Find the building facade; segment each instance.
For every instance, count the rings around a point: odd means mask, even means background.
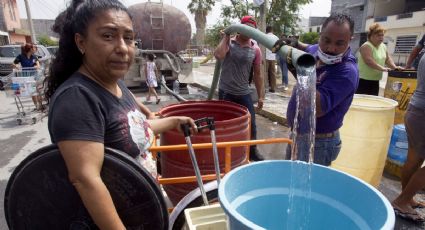
[[[384,41],[387,45],[389,53],[397,64],[404,65],[410,52],[425,33],[425,0],[332,0],[331,13],[341,12],[351,16],[355,22],[354,37],[350,45],[354,53],[358,52],[358,48],[367,40],[367,31],[370,25],[376,22],[382,25],[386,30]]]
[[[9,44],[23,44],[27,42],[31,42],[31,37],[29,31],[23,30],[22,31],[21,26],[20,17],[16,0],[0,0],[1,5],[0,10],[0,45]]]
[[[37,36],[41,35],[45,35],[54,40],[58,39],[59,35],[55,33],[52,31],[52,27],[54,24],[55,19],[32,19],[34,30],[34,31]],[[30,30],[29,27],[28,19],[21,19],[20,18],[21,22],[22,29],[26,30]]]

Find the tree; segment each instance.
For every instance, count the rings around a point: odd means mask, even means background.
[[[205,44],[209,45],[211,47],[216,47],[219,43],[221,39],[220,32],[222,30],[223,30],[230,25],[230,22],[227,20],[221,20],[223,21],[219,21],[210,29],[209,29],[206,31]]]
[[[196,16],[194,18],[196,26],[196,41],[197,45],[203,45],[205,37],[206,19],[206,18],[208,14],[211,10],[215,3],[215,1],[213,0],[191,0],[191,1],[188,6],[189,11]]]
[[[51,39],[46,35],[40,35],[37,40],[38,42],[38,44],[45,46],[57,46],[58,44],[58,42]]]
[[[310,44],[314,44],[318,43],[319,37],[319,33],[315,32],[309,32],[302,34],[300,37],[300,41],[304,43]]]
[[[267,25],[273,26],[274,34],[281,34],[284,32],[292,34],[296,34],[297,30],[297,23],[299,19],[297,13],[301,6],[312,2],[312,0],[270,0],[267,12],[266,21]],[[231,0],[232,5],[222,7],[222,12],[221,14],[224,19],[230,20],[236,18],[240,19],[243,15],[253,15],[256,19],[258,14],[259,10],[253,3],[249,3],[245,0],[246,1],[241,1]]]

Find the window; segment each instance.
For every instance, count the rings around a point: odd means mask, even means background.
[[[319,33],[320,33],[320,26],[316,27],[316,32]]]
[[[7,46],[9,47],[0,47],[0,57],[3,57],[14,58],[18,55],[21,54],[21,47],[19,46],[11,46],[13,47]]]
[[[407,18],[412,18],[413,17],[413,13],[403,13],[405,14],[401,14],[397,15],[397,20]]]
[[[380,17],[376,17],[374,18],[374,22],[382,22],[387,21],[387,16],[382,16]]]
[[[398,36],[396,41],[394,53],[402,54],[406,54],[410,53],[413,48],[416,44],[417,36],[415,35],[405,35],[403,36]]]

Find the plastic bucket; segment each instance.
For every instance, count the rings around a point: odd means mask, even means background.
[[[340,130],[342,145],[341,150],[336,160],[332,163],[332,167],[350,174],[359,178],[376,187],[379,185],[385,164],[388,149],[393,126],[394,113],[397,102],[390,99],[376,96],[366,95],[360,95],[356,94],[350,107],[344,119],[344,123]]]
[[[306,221],[302,223],[293,223],[297,226],[305,226],[306,229],[393,229],[395,221],[395,217],[393,209],[389,202],[381,193],[371,186],[351,176],[328,167],[312,164],[281,160],[283,161],[264,161],[242,166],[232,171],[224,177],[219,187],[219,198],[221,205],[228,217],[230,229],[234,230],[257,229],[283,229],[292,228],[287,226],[288,217],[287,213],[291,180],[291,172],[293,168],[307,172],[311,165],[311,196],[304,192],[295,192],[294,198],[305,203],[310,203],[308,214],[297,212],[298,216],[306,217]]]
[[[416,88],[417,84],[417,72],[409,70],[410,71],[389,71],[384,93],[384,97],[392,99],[397,101],[398,105],[395,110],[394,124],[404,124],[404,115],[408,105],[411,97]]]
[[[250,140],[250,114],[246,108],[238,104],[226,101],[189,101],[183,103],[170,105],[163,108],[159,112],[163,117],[176,116],[188,116],[194,119],[209,117],[214,117],[215,123],[215,132],[217,142]],[[193,176],[195,175],[190,157],[187,151],[179,150],[168,151],[161,155],[161,174],[163,178]],[[176,204],[189,192],[198,187],[196,183],[186,183],[184,184],[176,184],[164,185],[165,190],[172,203]],[[212,149],[199,149],[195,151],[197,160],[202,174],[215,174]],[[174,129],[161,134],[161,145],[167,145],[186,144],[183,134]],[[231,166],[232,168],[236,167],[247,162],[247,157],[248,147],[232,147]],[[192,143],[211,143],[211,138],[209,130],[204,130],[191,137]],[[221,171],[224,171],[224,165],[225,151],[223,147],[218,150]]]
[[[398,124],[394,126],[389,147],[388,154],[384,170],[388,173],[397,177],[401,178],[401,170],[407,158],[408,146],[407,135],[404,124]]]
[[[408,144],[407,135],[404,124],[396,124],[398,125],[394,125],[393,132],[392,134],[388,152],[388,159],[399,162],[399,163],[404,164],[407,158]]]

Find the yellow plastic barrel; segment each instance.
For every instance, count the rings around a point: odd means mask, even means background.
[[[414,70],[407,70],[399,71],[393,70],[395,71],[389,71],[384,93],[384,97],[392,99],[397,101],[398,105],[395,110],[394,124],[404,124],[404,115],[408,105],[411,97],[416,88],[417,82],[417,72]]]
[[[333,162],[331,167],[345,172],[359,178],[376,187],[379,185],[385,164],[388,149],[392,132],[395,109],[397,102],[387,98],[375,96],[355,94],[352,104],[345,116],[343,125],[340,130],[342,144],[341,151],[337,159]]]

